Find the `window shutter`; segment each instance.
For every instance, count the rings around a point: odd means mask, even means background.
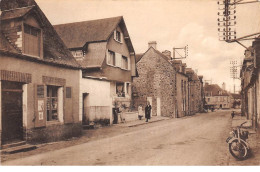
[[[35,106],[34,119],[35,127],[41,127],[46,126],[46,86],[44,85],[39,85],[35,84]]]
[[[122,55],[117,53],[115,53],[116,59],[116,63],[115,63],[117,67],[121,67],[122,63]]]
[[[66,87],[66,98],[71,98],[72,94],[72,88],[70,87]]]
[[[124,40],[123,33],[120,32],[120,36],[121,38],[120,42],[123,43],[123,38]]]

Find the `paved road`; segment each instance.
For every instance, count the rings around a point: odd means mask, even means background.
[[[11,161],[6,161],[1,165],[227,165],[228,157],[228,149],[225,140],[230,128],[230,111],[219,111],[211,113],[199,114],[194,116],[181,119],[173,119],[155,123],[142,129],[114,136],[110,138],[105,138],[74,146],[58,150]]]

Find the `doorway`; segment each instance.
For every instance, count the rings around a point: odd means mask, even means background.
[[[2,134],[1,138],[3,144],[10,143],[23,140],[23,107],[22,109],[23,103],[23,98],[22,93],[23,95],[22,83],[16,82],[3,81],[1,82],[2,88],[2,120]]]
[[[82,103],[83,103],[82,108],[83,106],[82,111],[82,124],[84,125],[88,125],[89,123],[88,113],[87,112],[88,98],[89,93],[83,93],[82,98],[83,98]]]

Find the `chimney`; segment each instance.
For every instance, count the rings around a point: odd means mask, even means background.
[[[163,54],[169,58],[170,61],[172,59],[171,55],[171,51],[167,50],[163,51],[162,54]]]
[[[149,42],[148,43],[148,50],[151,46],[152,47],[156,50],[157,50],[157,42],[155,41],[151,41]]]
[[[223,82],[222,87],[223,90],[226,90],[226,86],[225,82]]]
[[[207,82],[205,82],[205,86],[208,86],[210,84]]]

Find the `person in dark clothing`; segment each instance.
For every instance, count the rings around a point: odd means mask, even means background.
[[[149,120],[151,116],[150,117],[151,113],[151,110],[152,108],[149,101],[148,101],[146,106],[145,109],[145,114],[146,122],[148,122],[148,120]]]
[[[232,120],[234,118],[235,114],[234,110],[233,112],[232,110],[231,116]]]

